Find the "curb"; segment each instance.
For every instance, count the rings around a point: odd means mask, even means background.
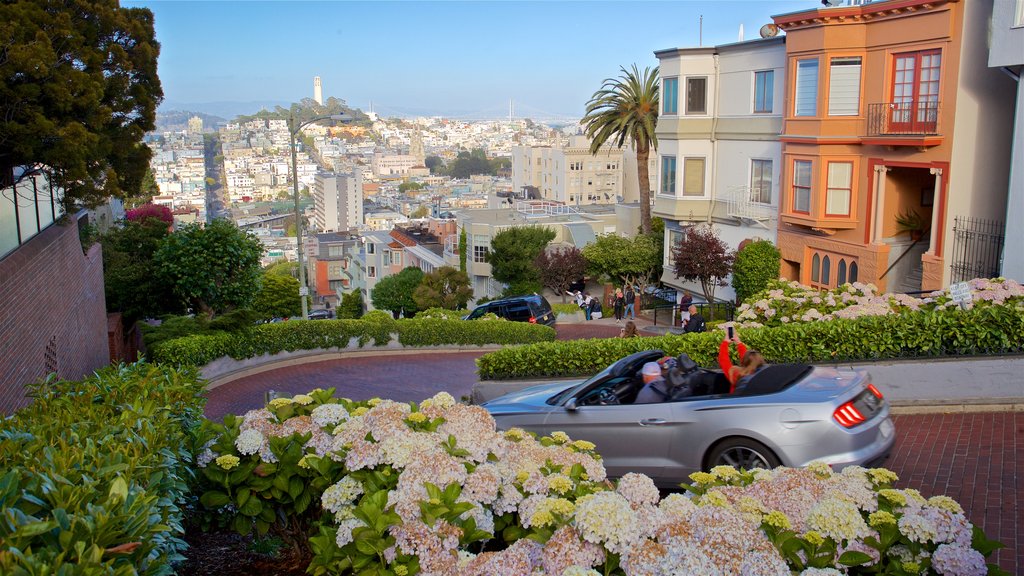
[[[933,403],[914,405],[903,404],[899,405],[890,405],[890,413],[895,415],[955,414],[1024,412],[1024,403],[1019,398],[1011,401],[993,403],[991,399],[977,400],[977,402],[965,401],[952,402],[947,404]]]

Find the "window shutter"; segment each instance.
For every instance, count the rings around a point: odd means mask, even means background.
[[[829,104],[829,116],[855,116],[859,114],[859,104],[861,68],[861,57],[852,57],[850,58],[832,58],[830,69]]]
[[[818,61],[815,59],[798,61],[795,112],[795,116],[817,116],[817,107]]]
[[[705,158],[686,158],[684,161],[684,196],[704,196]]]

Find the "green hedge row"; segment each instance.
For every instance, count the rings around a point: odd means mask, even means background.
[[[909,312],[901,315],[869,317],[744,330],[741,337],[749,347],[760,351],[769,362],[820,362],[870,360],[951,355],[1018,353],[1024,351],[1024,306],[990,306],[966,310],[953,309],[928,312]],[[630,353],[651,349],[660,349],[673,356],[685,352],[702,366],[717,367],[717,351],[724,334],[720,329],[700,334],[622,339],[617,338],[548,342],[500,350],[485,355],[477,360],[480,379],[513,379],[547,377],[572,377],[590,375]]]
[[[172,564],[182,559],[180,552],[185,549],[182,507],[194,476],[188,433],[202,418],[202,387],[193,369],[179,370],[142,363],[105,368],[83,381],[70,382],[51,379],[29,387],[35,402],[0,423],[0,460],[3,466],[0,482],[0,575],[160,575],[173,573]]]
[[[473,321],[434,319],[386,319],[376,316],[369,319],[343,320],[293,321],[260,325],[244,332],[189,336],[165,342],[149,352],[154,361],[164,363],[201,366],[223,356],[243,359],[286,351],[308,350],[347,347],[354,337],[360,347],[371,345],[386,346],[395,334],[402,346],[415,347],[439,345],[499,345],[533,343],[555,340],[555,330],[547,326],[498,320],[491,321],[483,320]]]

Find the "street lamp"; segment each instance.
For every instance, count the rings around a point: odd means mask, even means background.
[[[296,136],[302,127],[315,122],[329,119],[343,122],[351,121],[352,117],[346,114],[340,114],[319,116],[303,122],[297,123],[294,113],[289,116],[289,128],[291,153],[295,216],[296,220],[297,254],[299,273],[302,319],[308,319],[308,306],[307,302],[308,290],[304,265],[302,235],[302,219],[300,211],[297,166],[297,155]]]

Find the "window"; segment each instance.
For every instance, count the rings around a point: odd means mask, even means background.
[[[822,260],[821,269],[821,284],[826,285],[826,286],[830,285],[830,270],[831,264],[830,257],[826,255]]]
[[[333,257],[344,256],[344,246],[338,245],[329,245],[328,248],[328,256]]]
[[[1016,5],[1016,12],[1014,22],[1014,27],[1020,27],[1024,26],[1024,0],[1017,0]]]
[[[771,113],[773,110],[773,90],[774,70],[772,70],[754,72],[754,113]]]
[[[794,160],[793,185],[793,212],[810,213],[810,200],[811,178],[812,162],[805,160]]]
[[[684,171],[683,196],[704,196],[705,168],[705,158],[684,158]]]
[[[810,59],[797,61],[795,109],[794,114],[798,116],[817,116],[818,68],[818,59]]]
[[[837,281],[837,285],[842,285],[846,283],[847,269],[847,265],[845,259],[840,259],[838,267]]]
[[[486,257],[488,250],[486,246],[475,245],[473,253],[473,261],[477,263],[481,263],[486,262]]]
[[[849,283],[857,282],[858,276],[858,267],[856,262],[851,262],[849,266],[849,280],[848,278]]]
[[[663,89],[662,98],[663,108],[662,113],[666,115],[673,115],[677,114],[678,102],[678,78],[665,78],[663,81]]]
[[[855,116],[859,114],[859,105],[861,66],[861,57],[856,57],[831,58],[830,65],[829,94],[829,116]]]
[[[772,200],[771,187],[772,189],[772,160],[751,159],[751,175],[749,201],[766,204],[770,204]]]
[[[848,216],[850,212],[853,164],[848,162],[828,162],[828,181],[826,193],[826,215],[839,215]]]
[[[701,77],[696,78],[687,78],[686,114],[706,114],[706,92],[707,78]]]
[[[819,283],[820,268],[821,264],[819,255],[815,253],[812,258],[811,269],[811,283]]]
[[[375,254],[375,245],[372,243],[368,243],[366,246],[366,250],[367,254]]]
[[[376,273],[376,267],[374,266],[368,266],[367,275],[368,278],[376,278],[377,274]]]
[[[895,58],[890,126],[894,131],[908,133],[930,132],[936,129],[939,92],[939,81],[941,66],[941,53],[937,50],[899,54]]]
[[[402,265],[403,254],[399,251],[394,251],[391,255],[391,265]]]
[[[676,191],[676,156],[662,156],[661,182],[660,193],[667,195],[675,195]]]

